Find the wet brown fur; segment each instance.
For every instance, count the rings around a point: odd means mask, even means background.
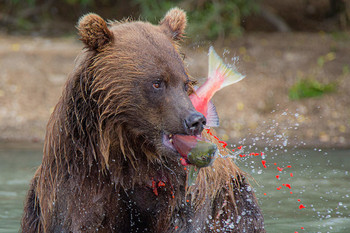
[[[80,20],[78,26],[80,36],[86,47],[77,59],[75,68],[69,76],[60,99],[49,120],[45,141],[43,161],[34,176],[27,196],[21,225],[23,232],[176,232],[210,232],[220,228],[229,232],[263,232],[263,219],[255,197],[242,172],[230,158],[217,158],[212,166],[201,170],[195,186],[186,187],[186,173],[177,156],[165,152],[157,133],[171,121],[175,125],[166,127],[178,134],[174,114],[159,117],[156,110],[149,111],[156,107],[144,99],[139,86],[145,84],[135,78],[153,74],[162,76],[169,85],[178,86],[171,77],[182,77],[181,82],[190,82],[179,58],[178,42],[183,36],[186,23],[186,17],[183,11],[175,8],[167,14],[158,26],[142,22],[114,22],[108,26],[99,16],[92,14],[87,15]],[[155,70],[150,61],[156,53],[167,58],[156,63],[167,71]],[[151,182],[163,181],[166,185],[157,188],[157,196]],[[186,98],[184,109],[194,108]],[[169,111],[173,109],[163,105],[163,111]],[[157,46],[165,51],[153,50]],[[222,154],[228,153],[221,147]],[[118,46],[112,46],[118,40]],[[163,102],[172,101],[164,98]],[[228,228],[232,222],[234,227]]]

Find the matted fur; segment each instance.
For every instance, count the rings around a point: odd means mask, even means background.
[[[160,132],[184,133],[182,124],[183,112],[194,109],[182,85],[191,83],[184,67],[178,48],[177,42],[183,35],[186,24],[186,14],[177,8],[168,12],[159,26],[143,22],[115,22],[107,26],[102,18],[93,14],[88,14],[79,21],[79,32],[86,47],[78,57],[73,71],[69,76],[61,96],[48,122],[42,163],[34,175],[27,197],[21,225],[23,232],[197,232],[211,232],[217,229],[232,232],[264,232],[262,216],[253,192],[244,175],[230,158],[217,158],[211,167],[201,169],[195,186],[186,187],[186,172],[180,162],[177,154],[164,147]],[[156,80],[161,76],[169,86],[169,93],[160,100],[149,98],[149,80]],[[221,148],[222,155],[227,153]]]

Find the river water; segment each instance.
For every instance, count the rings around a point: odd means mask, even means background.
[[[268,147],[261,150],[255,149],[255,154],[247,153],[245,157],[238,157],[237,162],[241,168],[250,173],[256,182],[252,181],[258,199],[265,217],[266,230],[271,233],[298,232],[337,232],[350,233],[350,150],[323,150],[317,149],[311,150],[289,149],[275,150]],[[21,149],[0,147],[0,233],[18,232],[23,208],[23,201],[29,186],[29,182],[42,158],[42,149],[35,148],[27,149]],[[265,161],[265,169],[262,161]],[[300,209],[301,205],[305,207]]]

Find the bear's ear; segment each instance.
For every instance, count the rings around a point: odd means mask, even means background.
[[[166,14],[164,18],[160,21],[160,25],[165,28],[166,32],[166,33],[170,33],[170,37],[175,40],[181,40],[183,37],[187,22],[186,13],[182,10],[176,7],[171,9],[166,13]]]
[[[102,47],[113,40],[113,33],[109,30],[106,22],[99,16],[96,14],[90,13],[81,17],[79,21],[78,22],[77,28],[79,32],[80,38],[81,36],[80,40],[84,42],[87,47],[93,50],[98,50],[102,48]]]

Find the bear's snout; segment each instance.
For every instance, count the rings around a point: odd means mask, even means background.
[[[205,124],[206,126],[206,119],[203,114],[196,111],[190,113],[185,120],[185,129],[187,134],[194,135],[200,135],[204,127]]]

